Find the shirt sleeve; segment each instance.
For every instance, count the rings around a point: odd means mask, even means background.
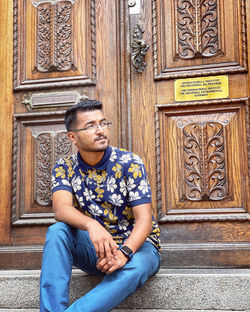
[[[147,203],[151,203],[151,192],[150,188],[145,167],[142,161],[139,156],[135,155],[133,155],[132,159],[127,168],[126,176],[127,180],[128,200],[132,207],[143,204]]]
[[[63,160],[59,160],[55,165],[52,171],[52,193],[59,190],[65,190],[70,192],[73,193],[73,190],[71,184],[69,180],[68,173],[68,169],[66,165]]]

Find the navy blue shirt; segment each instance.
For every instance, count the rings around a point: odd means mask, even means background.
[[[104,226],[111,235],[117,244],[122,244],[127,239],[131,232],[135,222],[132,207],[147,203],[151,203],[151,193],[144,164],[139,156],[125,150],[109,146],[100,162],[95,166],[90,166],[83,161],[79,152],[78,154],[63,158],[57,161],[52,173],[52,192],[59,190],[65,190],[71,192],[73,197],[74,206],[78,209],[82,210],[84,214],[95,219]],[[153,244],[160,250],[160,229],[152,214],[152,231],[147,240]]]

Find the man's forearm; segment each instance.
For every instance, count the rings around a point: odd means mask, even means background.
[[[148,220],[148,219],[144,220],[137,220],[133,229],[130,235],[124,244],[126,245],[132,249],[134,253],[139,249],[151,232],[152,228],[152,219]]]
[[[64,222],[78,229],[83,230],[88,230],[89,227],[91,223],[96,222],[95,220],[83,214],[78,210],[72,206],[68,205],[64,205],[66,206],[61,206],[59,210],[55,207],[54,206],[55,218],[58,221]]]

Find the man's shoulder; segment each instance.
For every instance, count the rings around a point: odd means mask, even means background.
[[[128,163],[132,163],[143,164],[143,162],[139,155],[136,154],[132,152],[122,148],[112,147],[111,147],[112,149],[111,158],[116,159],[116,161],[120,162],[121,163],[127,164]]]
[[[65,156],[59,159],[55,162],[55,166],[58,166],[62,165],[68,167],[70,167],[74,165],[78,165],[78,162],[77,155],[75,154],[69,156]]]

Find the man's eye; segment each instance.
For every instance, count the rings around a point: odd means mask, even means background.
[[[94,125],[90,125],[85,128],[88,130],[90,130],[94,128],[96,126]]]
[[[107,122],[103,121],[104,122],[100,122],[100,126],[103,127],[105,127],[107,124]]]

